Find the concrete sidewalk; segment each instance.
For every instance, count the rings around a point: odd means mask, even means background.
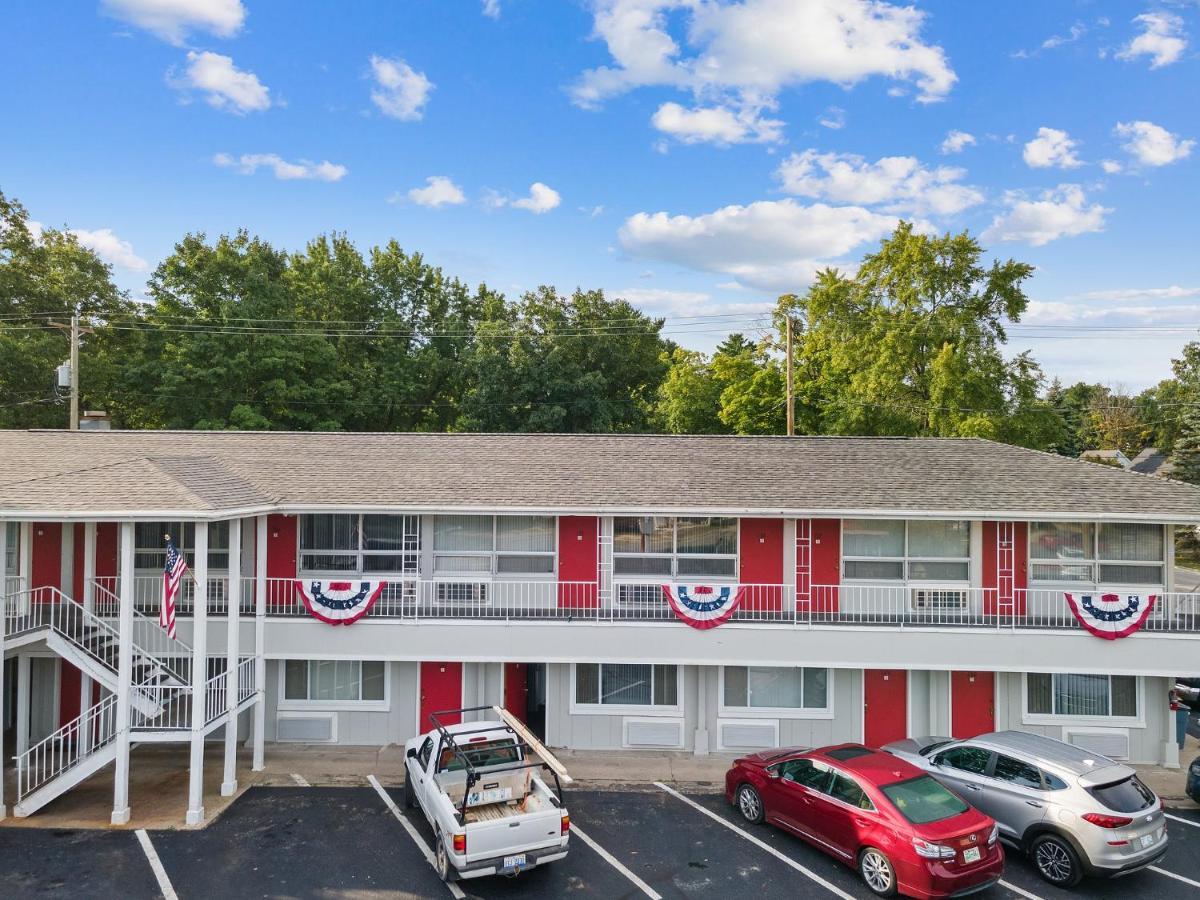
[[[403,747],[395,744],[382,747],[339,747],[326,744],[268,744],[264,772],[252,773],[249,750],[241,750],[238,761],[238,794],[228,798],[219,796],[224,750],[214,743],[206,751],[204,804],[209,825],[244,791],[254,785],[364,787],[367,775],[374,775],[385,785],[403,784]],[[694,791],[724,791],[724,775],[735,754],[694,755],[684,751],[588,751],[556,750],[557,757],[564,763],[578,787],[596,790],[650,791],[657,780]],[[135,748],[131,762],[130,804],[131,820],[127,828],[183,829],[188,787],[188,749],[186,745],[157,744]],[[0,827],[64,828],[110,828],[113,772],[111,766],[27,818],[18,819],[11,815],[0,823]],[[1170,806],[1198,808],[1184,793],[1187,763],[1200,752],[1193,737],[1181,757],[1185,769],[1168,770],[1157,766],[1136,766],[1140,777]],[[13,774],[9,766],[5,796],[11,801]]]

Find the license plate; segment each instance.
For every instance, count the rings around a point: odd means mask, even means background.
[[[1142,847],[1144,848],[1152,846],[1155,842],[1155,834],[1147,834],[1140,837]]]
[[[964,863],[971,863],[979,861],[981,858],[981,850],[977,847],[972,847],[965,850],[964,849],[963,858]]]
[[[505,856],[503,859],[503,870],[522,868],[526,865],[526,854],[517,854],[519,855]]]

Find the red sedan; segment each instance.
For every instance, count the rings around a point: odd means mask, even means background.
[[[751,824],[767,821],[798,836],[858,870],[866,886],[881,897],[899,893],[918,898],[956,897],[982,890],[999,880],[1005,861],[995,820],[974,809],[917,767],[886,753],[853,743],[813,750],[795,748],[770,751],[736,759],[726,776],[726,798]]]

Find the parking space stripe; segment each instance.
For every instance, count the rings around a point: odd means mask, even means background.
[[[310,787],[310,783],[302,776],[296,773],[291,773],[290,777],[294,782],[297,785],[301,787]]]
[[[572,822],[571,827],[572,834],[577,836],[641,890],[645,895],[653,900],[662,900],[661,895],[655,891],[639,877]]]
[[[856,900],[853,896],[755,836],[744,830],[670,787],[660,782],[654,782],[655,786],[673,796],[777,858],[789,866],[827,889],[844,900]]]
[[[142,848],[158,884],[164,900],[178,900],[178,897],[151,841],[147,832],[143,829],[137,829],[135,833],[138,841]]]
[[[1167,813],[1164,812],[1164,816],[1168,819],[1195,827],[1200,828],[1200,821],[1196,821]]]
[[[432,851],[421,836],[407,819],[373,774],[366,778],[383,800],[392,813],[419,848],[429,864],[436,869]],[[446,886],[455,900],[464,900],[466,895],[458,885],[452,882],[446,882]]]
[[[1148,866],[1148,870],[1158,873],[1187,884],[1200,889],[1200,882],[1183,876],[1157,866]]]
[[[1040,896],[1002,879],[996,883],[1008,890],[1030,900],[1043,900]]]

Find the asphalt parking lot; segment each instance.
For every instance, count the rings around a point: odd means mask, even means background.
[[[850,870],[795,838],[768,827],[745,827],[718,794],[682,793],[651,784],[624,791],[572,790],[566,795],[575,831],[567,859],[513,878],[483,878],[448,886],[438,879],[424,856],[432,835],[418,812],[402,811],[402,790],[366,784],[361,788],[253,788],[240,798],[216,823],[198,831],[78,831],[23,829],[0,829],[0,897],[153,898],[173,893],[181,900],[221,897],[322,898],[546,898],[568,896],[590,898],[871,898]],[[1015,898],[1200,897],[1200,811],[1170,810],[1171,850],[1159,866],[1113,882],[1086,881],[1075,892],[1058,891],[1040,880],[1026,861],[1011,851],[1003,882],[980,897]]]

